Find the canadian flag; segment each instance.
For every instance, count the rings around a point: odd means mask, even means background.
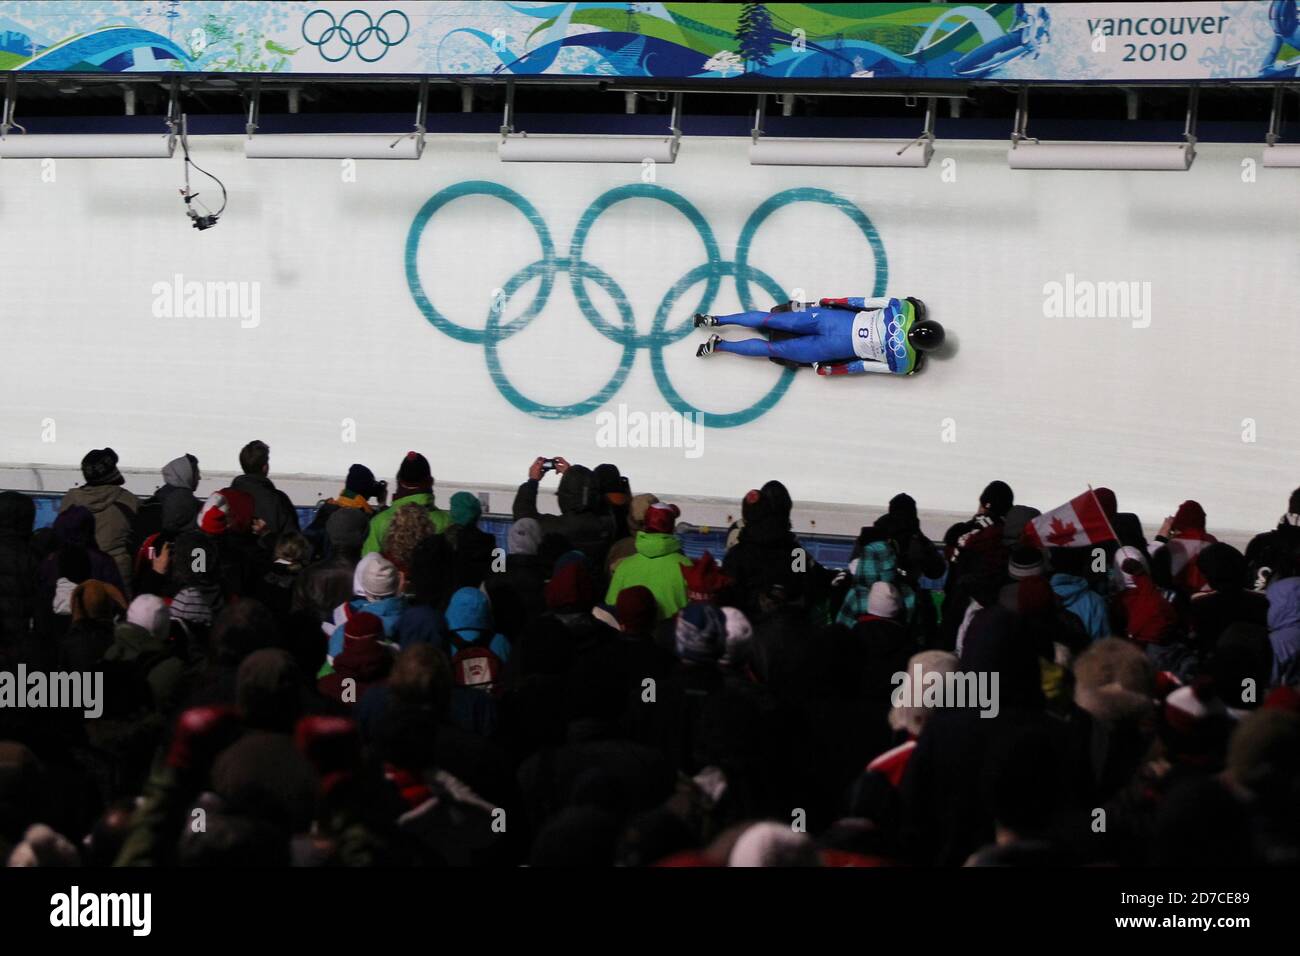
[[[1072,499],[1067,503],[1037,517],[1025,526],[1024,535],[1030,542],[1042,547],[1075,547],[1118,539],[1093,491],[1090,487],[1086,492]]]

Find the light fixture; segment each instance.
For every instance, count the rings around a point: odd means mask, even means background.
[[[174,92],[165,121],[166,131],[157,135],[147,134],[30,134],[15,120],[16,100],[16,80],[12,72],[7,79],[3,111],[0,115],[0,158],[33,158],[37,159],[82,158],[106,159],[127,158],[170,158],[175,150],[178,129],[176,119],[177,104]],[[15,129],[23,131],[17,135],[10,134]]]
[[[1293,168],[1300,167],[1300,144],[1277,144],[1281,124],[1284,86],[1278,85],[1274,91],[1269,127],[1261,165],[1272,168]]]
[[[1166,143],[1085,141],[1043,143],[1026,135],[1028,116],[1028,87],[1021,87],[1007,163],[1013,169],[1138,170],[1188,170],[1194,160],[1196,143],[1195,128],[1199,87],[1191,86],[1183,142]]]
[[[763,134],[767,94],[760,94],[749,155],[751,165],[868,167],[873,166],[927,168],[933,155],[934,141],[933,129],[935,98],[929,98],[922,133],[912,140],[775,138]]]
[[[649,161],[656,163],[671,164],[675,162],[681,140],[680,119],[682,93],[674,93],[668,136],[605,136],[530,135],[514,130],[514,85],[508,80],[505,108],[498,151],[499,159],[504,162],[642,163]]]
[[[299,159],[418,160],[422,155],[425,143],[428,90],[428,80],[421,79],[414,129],[408,133],[372,134],[255,134],[260,116],[260,97],[259,80],[254,80],[246,126],[245,156],[249,159]]]

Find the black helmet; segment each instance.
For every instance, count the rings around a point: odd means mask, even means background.
[[[935,350],[942,346],[945,338],[943,326],[934,320],[924,319],[914,323],[908,333],[908,342],[916,351],[925,352]]]

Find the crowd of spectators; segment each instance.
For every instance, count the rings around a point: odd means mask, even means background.
[[[974,515],[931,542],[905,492],[861,529],[847,570],[820,567],[792,531],[792,494],[775,479],[747,492],[723,554],[687,558],[675,529],[682,511],[606,463],[595,468],[537,457],[516,495],[505,549],[483,528],[479,497],[462,491],[439,503],[429,460],[413,450],[397,464],[393,489],[357,463],[306,525],[270,475],[270,448],[254,440],[239,453],[241,477],[201,500],[199,460],[184,454],[161,468],[162,485],[143,501],[126,489],[112,448],[90,451],[52,526],[36,531],[32,498],[0,491],[0,672],[102,675],[102,712],[17,706],[0,691],[0,858],[12,865],[529,865],[790,866],[1096,864],[1297,864],[1300,849],[1300,489],[1275,528],[1257,535],[1243,552],[1214,538],[1200,504],[1185,500],[1150,540],[1107,488],[1095,492],[1117,538],[1092,548],[1038,548],[1024,530],[1037,514],[997,480],[979,493]],[[996,676],[996,707],[981,709],[912,693],[962,674]],[[556,472],[559,513],[540,513],[537,491]]]

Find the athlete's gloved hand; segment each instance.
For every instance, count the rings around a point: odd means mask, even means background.
[[[819,300],[819,304],[824,307],[835,308],[848,308],[848,299],[845,297],[831,298],[833,297],[824,297]]]

